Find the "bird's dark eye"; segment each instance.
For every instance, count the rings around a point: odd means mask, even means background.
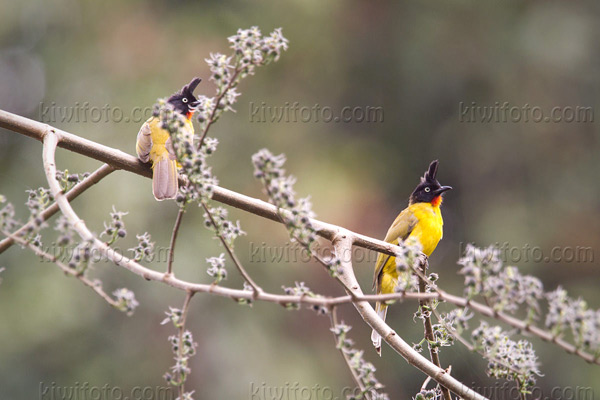
[[[428,187],[426,187],[425,186],[424,191],[428,193],[429,191],[430,193],[430,188]]]
[[[187,98],[183,98],[182,101],[183,103],[187,103],[188,101],[188,99]]]

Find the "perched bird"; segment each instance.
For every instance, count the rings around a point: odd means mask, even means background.
[[[160,119],[156,117],[151,117],[142,125],[137,136],[136,149],[139,160],[145,163],[151,161],[153,170],[152,187],[154,196],[158,201],[175,198],[178,190],[178,165],[169,132],[161,127]],[[175,111],[180,113],[186,117],[185,124],[183,128],[186,136],[193,139],[194,130],[191,118],[199,101],[194,97],[193,92],[202,79],[196,77],[191,82],[169,98],[167,102],[172,105]]]
[[[412,193],[409,199],[409,205],[397,217],[389,229],[384,240],[389,243],[395,244],[410,239],[417,240],[421,245],[422,251],[426,256],[430,256],[443,236],[443,221],[440,209],[442,201],[442,194],[453,187],[448,186],[441,186],[436,177],[438,165],[438,161],[434,160],[430,165],[419,183]],[[394,293],[398,282],[398,276],[395,257],[380,253],[376,261],[373,284],[377,294],[385,294]],[[381,355],[381,337],[374,329],[371,338],[378,354]],[[377,301],[375,310],[384,321],[386,317],[387,305]]]

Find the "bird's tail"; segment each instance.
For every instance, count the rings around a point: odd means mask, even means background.
[[[373,329],[371,336],[372,342],[378,355],[381,356],[381,343],[382,339],[380,335]],[[375,309],[378,315],[381,319],[385,321],[387,312],[387,305],[381,303],[377,301]]]
[[[152,185],[154,197],[160,201],[167,199],[171,199],[175,198],[178,190],[178,178],[176,160],[165,157],[157,161],[153,166],[153,185]]]

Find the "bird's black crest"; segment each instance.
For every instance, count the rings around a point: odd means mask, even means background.
[[[189,94],[193,95],[194,91],[201,81],[201,79],[197,77],[194,77],[191,82],[183,87],[180,93],[185,95]]]
[[[426,171],[424,175],[421,179],[421,182],[436,182],[436,178],[438,166],[439,164],[438,160],[433,160],[429,166],[428,171]]]

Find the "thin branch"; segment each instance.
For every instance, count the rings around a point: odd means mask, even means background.
[[[201,149],[207,134],[210,127],[215,121],[215,117],[221,101],[225,95],[229,90],[237,85],[236,79],[241,71],[238,66],[239,62],[238,60],[233,76],[225,88],[222,93],[217,96],[216,103],[206,124],[201,135],[197,149]]]
[[[180,360],[183,356],[184,346],[183,342],[183,338],[185,331],[185,327],[191,299],[195,293],[192,291],[187,291],[185,300],[182,308],[182,312],[181,321],[179,327],[179,333],[178,337],[179,341],[178,354]],[[184,374],[183,376],[178,377],[180,378],[179,393],[179,399],[183,399],[183,396],[185,392],[185,382],[186,378]],[[193,349],[193,342],[191,345]]]
[[[436,348],[432,347],[432,344],[435,340],[430,315],[432,314],[427,311],[433,309],[429,300],[420,300],[419,302],[422,314],[424,315],[423,321],[424,327],[424,334],[428,344],[431,360],[435,365],[441,368],[441,364],[438,352]],[[452,400],[450,391],[445,386],[440,386],[445,400]],[[419,276],[419,292],[424,293],[426,292],[426,281]],[[426,259],[420,263],[422,269],[422,273],[425,277],[428,264],[428,260]]]
[[[102,166],[78,183],[67,192],[66,196],[69,201],[71,201],[115,170],[115,168],[107,164],[103,164]],[[40,213],[39,216],[43,221],[46,221],[59,211],[59,208],[56,202],[55,202]],[[33,227],[35,221],[30,221],[17,230],[11,233],[15,236],[20,237]],[[8,236],[0,242],[0,254],[9,248],[14,244],[14,240],[12,236]]]
[[[369,395],[366,388],[361,380],[358,375],[355,368],[353,368],[349,357],[347,353],[345,352],[341,342],[335,334],[334,332],[333,334],[336,345],[336,347],[340,352],[347,366],[351,373],[352,377],[354,381],[357,386],[365,396]],[[331,330],[333,331],[339,323],[338,323],[336,307],[332,307],[330,311]]]
[[[215,230],[217,236],[220,240],[222,244],[225,248],[228,254],[236,266],[238,270],[242,276],[248,283],[252,288],[255,296],[264,291],[253,281],[237,257],[234,251],[229,245],[225,239],[223,235],[219,230],[214,218],[207,205],[204,201],[201,201],[201,204]]]
[[[167,274],[172,274],[172,266],[174,259],[174,251],[177,237],[178,233],[185,210],[183,207],[180,207],[177,215],[171,238],[168,256],[167,267]]]
[[[82,282],[86,286],[93,290],[110,305],[118,309],[119,307],[119,303],[113,299],[103,290],[101,285],[98,283],[89,279],[82,274],[62,263],[57,257],[46,252],[20,237],[15,234],[4,231],[0,231],[5,235],[20,245],[26,247],[36,255],[47,260],[56,265],[67,275],[74,277]]]

